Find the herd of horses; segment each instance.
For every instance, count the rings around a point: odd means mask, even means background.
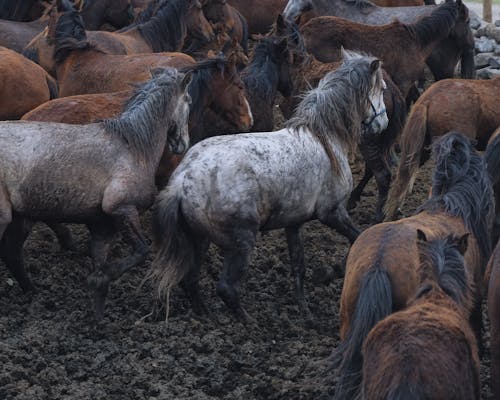
[[[25,292],[35,290],[23,263],[23,246],[36,222],[44,222],[54,231],[62,247],[71,249],[75,244],[66,223],[84,224],[89,230],[92,267],[87,279],[97,321],[103,318],[105,301],[111,283],[147,259],[149,245],[139,217],[151,207],[154,257],[146,279],[157,284],[157,294],[168,314],[171,288],[181,285],[197,315],[209,314],[198,283],[209,244],[219,247],[224,260],[216,291],[236,319],[248,324],[254,323],[240,301],[240,289],[259,231],[285,229],[298,306],[305,320],[313,320],[304,292],[305,260],[300,228],[314,218],[348,238],[350,245],[340,303],[340,343],[330,356],[336,399],[480,399],[479,358],[482,351],[482,304],[486,297],[490,321],[493,393],[500,398],[500,244],[495,245],[500,234],[500,78],[482,82],[474,79],[474,44],[467,7],[459,0],[424,5],[422,1],[391,0],[374,3],[364,0],[45,0],[1,1],[0,7],[0,257]],[[412,216],[404,217],[400,210],[415,181],[417,170],[432,156],[435,164],[430,195]],[[378,193],[374,225],[361,233],[347,211],[356,206],[370,177],[375,177]],[[355,190],[349,160],[358,148],[365,161],[365,173]],[[130,255],[118,260],[109,259],[110,247],[119,236],[130,248]],[[437,81],[421,93],[425,67]],[[282,128],[274,132],[278,106],[286,119]],[[453,78],[459,64],[461,79]]]

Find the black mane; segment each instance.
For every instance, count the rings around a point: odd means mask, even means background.
[[[67,58],[71,51],[79,49],[82,50],[84,49],[95,48],[88,42],[83,21],[83,20],[78,11],[73,10],[63,13],[59,18],[56,25],[54,58],[57,64],[62,63]]]

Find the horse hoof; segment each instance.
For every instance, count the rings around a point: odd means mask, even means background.
[[[93,295],[95,316],[95,320],[98,322],[102,320],[104,313],[104,306],[106,297],[109,287],[110,282],[110,278],[105,274],[101,271],[94,271],[88,278],[88,283],[89,289],[93,291]]]

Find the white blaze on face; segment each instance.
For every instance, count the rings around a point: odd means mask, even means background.
[[[244,101],[246,105],[248,112],[248,113],[250,117],[250,129],[253,126],[254,122],[253,116],[250,105],[249,104],[247,99],[245,97]]]

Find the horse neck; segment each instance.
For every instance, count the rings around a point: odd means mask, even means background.
[[[199,70],[194,72],[192,81],[188,88],[189,93],[192,99],[189,120],[190,146],[205,138],[203,135],[204,134],[203,126],[204,119],[203,115],[205,110],[211,106],[218,94],[213,89],[210,84],[210,80],[202,79],[202,71]]]
[[[279,72],[278,65],[272,61],[270,56],[266,55],[263,59],[254,58],[248,67],[245,68],[241,74],[241,78],[244,83],[247,90],[247,94],[249,98],[257,98],[261,100],[264,99],[265,102],[273,104],[276,96],[279,82]]]

